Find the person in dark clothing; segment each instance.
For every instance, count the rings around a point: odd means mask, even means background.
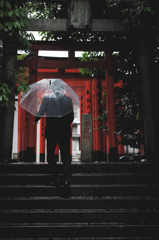
[[[45,114],[46,112],[46,116],[56,116],[54,117],[46,117],[45,137],[47,138],[47,160],[50,166],[52,174],[52,185],[58,186],[59,182],[59,174],[56,162],[55,153],[55,149],[58,142],[61,154],[61,158],[63,162],[63,166],[64,184],[65,188],[69,188],[70,184],[71,176],[71,170],[70,147],[70,140],[72,136],[71,126],[70,125],[73,121],[74,120],[74,116],[72,100],[70,97],[56,93],[56,97],[55,94],[51,97],[45,96],[42,101],[42,103],[35,117],[35,123],[40,120],[41,116]],[[62,117],[55,117],[59,115],[62,115]],[[69,111],[66,115],[67,109],[69,109]]]

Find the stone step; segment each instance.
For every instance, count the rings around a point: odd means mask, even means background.
[[[71,168],[72,166],[72,173],[145,173],[157,173],[158,171],[159,163],[155,162],[147,163],[113,163],[104,162],[100,163],[82,163],[80,164],[72,163]],[[46,163],[22,163],[18,162],[20,163],[5,164],[1,164],[0,167],[0,173],[4,174],[5,173],[50,173],[50,169],[48,164]],[[59,171],[62,171],[63,164],[58,164]]]
[[[76,224],[108,224],[113,223],[111,224],[134,225],[141,225],[145,224],[150,225],[155,224],[159,224],[159,211],[135,211],[137,210],[131,211],[107,211],[104,209],[95,209],[89,210],[83,209],[77,210],[79,209],[71,209],[67,210],[59,209],[46,210],[42,209],[38,210],[31,209],[33,210],[9,210],[11,211],[1,210],[0,213],[0,224],[6,223],[4,225],[11,224],[17,224],[28,223],[38,223],[36,224],[43,223],[57,223],[64,224],[69,223]]]
[[[121,240],[145,240],[145,236],[144,238],[142,237],[117,237],[119,238],[113,237],[106,237],[102,238],[104,237],[98,238],[100,237],[95,238],[93,237],[89,239],[94,240],[118,240],[116,239]],[[70,240],[70,238],[0,238],[2,240]],[[158,236],[157,238],[155,237],[146,237],[146,240],[158,240]],[[71,240],[88,240],[88,238],[71,238]]]
[[[159,202],[158,179],[158,164],[150,163],[102,163],[80,164],[72,164],[72,169],[71,194],[69,198],[64,198],[63,193],[64,189],[62,185],[59,190],[55,187],[49,185],[51,175],[49,165],[45,163],[30,163],[0,164],[0,170],[0,239],[9,240],[26,240],[43,240],[59,239],[74,240],[98,239],[109,240],[121,239],[130,240],[158,240],[159,224]],[[63,164],[58,164],[59,171],[62,172]]]
[[[88,209],[86,210],[94,209],[98,209],[113,210],[117,209],[134,210],[134,209],[139,210],[151,210],[149,211],[159,210],[159,198],[139,197],[117,197],[119,196],[111,197],[113,196],[107,197],[98,198],[90,197],[77,197],[63,198],[55,196],[56,197],[49,197],[43,196],[45,197],[11,197],[13,198],[8,197],[0,198],[0,210],[4,210],[4,209],[8,210],[23,209],[74,209]]]
[[[53,238],[85,238],[114,237],[142,237],[146,239],[148,237],[153,237],[157,238],[159,230],[159,225],[125,225],[119,224],[121,225],[105,224],[55,224],[51,223],[49,224],[22,224],[17,226],[17,224],[13,225],[0,225],[0,230],[1,236],[5,236],[5,238]]]
[[[71,185],[71,196],[91,196],[95,197],[110,196],[142,196],[159,197],[158,185],[156,184],[151,184],[147,185],[143,184],[139,185],[116,185],[110,184],[108,185]],[[1,185],[0,188],[0,196],[3,197],[27,197],[54,196],[58,196],[58,195],[62,196],[64,188],[62,187],[58,190],[57,188],[53,186],[37,185]]]
[[[133,174],[129,173],[121,174],[123,173],[110,174],[98,173],[94,174],[90,173],[91,174],[83,173],[74,173],[72,176],[71,184],[101,184],[152,184],[158,182],[159,178],[159,175],[151,174]],[[49,184],[51,181],[51,174],[40,174],[42,173],[36,174],[27,174],[25,173],[21,174],[17,174],[11,173],[13,174],[7,173],[9,174],[0,174],[0,184],[3,185],[31,185],[40,184],[44,185],[45,184]],[[62,176],[60,176],[61,182],[62,184]]]

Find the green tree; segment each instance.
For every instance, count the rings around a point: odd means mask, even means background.
[[[16,4],[16,1],[7,0],[0,0],[0,38],[1,48],[0,55],[1,53],[0,82],[0,133],[0,153],[1,151],[0,159],[10,159],[11,155],[12,147],[13,123],[14,115],[14,106],[15,94],[19,92],[20,90],[24,91],[28,88],[28,84],[24,84],[23,77],[21,83],[19,80],[19,76],[17,70],[16,64],[17,56],[17,49],[29,51],[30,46],[29,39],[33,39],[32,35],[31,35],[26,32],[26,28],[28,25],[27,17],[25,13],[25,4],[21,3]]]
[[[141,104],[141,96],[140,77],[138,73],[137,59],[137,55],[135,51],[125,52],[125,53],[121,51],[122,54],[113,52],[113,58],[119,60],[117,61],[122,61],[129,62],[129,70],[122,70],[120,69],[114,70],[115,90],[116,104],[116,135],[120,134],[120,141],[118,141],[118,144],[127,145],[137,148],[141,148],[143,144],[143,118]],[[83,75],[88,75],[99,80],[105,79],[104,69],[97,69],[81,68],[80,71]],[[79,60],[84,61],[96,61],[105,54],[102,52],[84,52]],[[107,132],[108,131],[107,124],[107,109],[105,109],[101,115],[100,114],[96,120],[101,122],[99,129],[103,130]],[[102,124],[103,120],[106,123]],[[102,105],[102,99],[101,102]]]
[[[153,30],[156,31],[158,30],[159,22],[159,14],[158,16],[159,8],[158,1],[156,0],[139,0],[141,1],[135,0],[106,0],[108,8],[112,10],[115,10],[120,18],[124,20],[133,30],[135,29],[142,30],[140,29],[146,30],[151,29],[153,26]]]
[[[117,11],[120,16],[123,20],[128,23],[133,34],[133,40],[137,38],[136,47],[139,53],[139,69],[140,81],[142,100],[142,104],[144,128],[145,156],[154,160],[155,160],[158,153],[157,148],[158,150],[159,138],[158,140],[159,130],[158,122],[159,120],[159,112],[156,108],[156,104],[159,100],[159,82],[156,76],[158,75],[158,66],[156,69],[156,63],[158,63],[158,42],[159,34],[158,30],[159,22],[159,6],[157,0],[147,1],[149,0],[139,0],[141,1],[133,0],[106,0],[110,9]],[[133,41],[131,45],[134,45]]]

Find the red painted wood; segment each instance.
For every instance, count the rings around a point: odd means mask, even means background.
[[[102,106],[100,102],[101,100],[100,91],[99,84],[100,86],[99,80],[95,79],[95,117],[97,120],[98,116],[102,115],[101,114],[101,111],[100,110]],[[97,129],[96,132],[96,151],[103,151],[103,145],[102,140],[103,136],[102,135],[102,131],[99,129]],[[101,121],[96,121],[96,127],[98,128],[102,123]]]
[[[34,149],[34,154],[36,151],[36,124],[33,124],[35,119],[35,116],[34,116],[29,113],[28,114],[28,129],[27,144],[27,148],[32,149]],[[35,56],[30,60],[29,77],[29,84],[35,83],[37,80],[38,64],[38,50],[34,50],[34,52]],[[31,157],[32,162],[34,158],[34,156],[28,156]]]
[[[102,81],[102,101],[103,99],[102,108],[102,115],[106,109],[106,104],[105,100],[106,98],[104,94],[104,93],[106,90],[106,86],[105,81]],[[101,132],[103,133],[103,154],[106,155],[107,155],[107,135],[105,131]],[[105,121],[101,122],[104,124],[105,124]]]
[[[117,146],[116,136],[114,133],[116,129],[115,111],[115,104],[114,87],[113,71],[112,64],[112,56],[111,52],[107,52],[106,55],[106,59],[108,62],[108,69],[105,70],[106,84],[106,99],[107,103],[108,119],[108,126],[109,144],[109,148],[116,148]]]
[[[19,93],[18,98],[18,139],[17,144],[18,142],[18,152],[19,154],[22,150],[22,109],[23,108],[19,107],[20,101],[21,93]]]
[[[96,102],[95,96],[96,92],[95,91],[95,79],[93,79],[92,84],[92,110],[93,124],[93,154],[96,150],[96,132],[95,127],[96,129],[96,122],[95,117],[96,117],[95,113],[96,111],[96,107],[95,107],[96,105],[95,100]]]
[[[40,41],[37,42],[33,43],[32,42],[31,49],[36,50],[36,49],[39,50],[58,51],[67,51],[71,50],[76,51],[105,51],[110,49],[110,46],[107,46],[103,41],[103,43],[101,42],[99,46],[99,43],[91,42],[72,42],[70,43],[64,42],[60,44],[56,42],[52,42],[49,44],[48,42]],[[118,47],[119,49],[119,46]]]
[[[85,101],[86,99],[85,106],[86,106],[85,113],[88,114],[92,114],[92,82],[89,80],[88,79],[85,83]]]
[[[40,150],[39,154],[45,154],[45,130],[46,118],[44,117],[43,116],[40,120]]]
[[[103,59],[99,59],[99,61],[97,61],[87,62],[78,60],[74,61],[64,60],[47,60],[44,58],[39,58],[38,61],[38,68],[44,68],[48,69],[57,68],[64,68],[71,69],[76,68],[74,69],[81,68],[105,68],[106,64],[104,60]]]

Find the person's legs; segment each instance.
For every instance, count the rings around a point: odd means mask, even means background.
[[[51,134],[47,136],[47,160],[50,166],[50,168],[52,176],[52,181],[56,184],[59,177],[59,175],[56,162],[55,154],[55,150],[57,143],[57,139],[53,138],[53,134],[52,136]]]
[[[64,168],[64,180],[68,182],[69,183],[70,183],[71,177],[71,166],[70,149],[70,140],[69,136],[65,135],[63,137],[59,138],[58,144],[59,144],[61,154],[61,158],[63,162]]]

